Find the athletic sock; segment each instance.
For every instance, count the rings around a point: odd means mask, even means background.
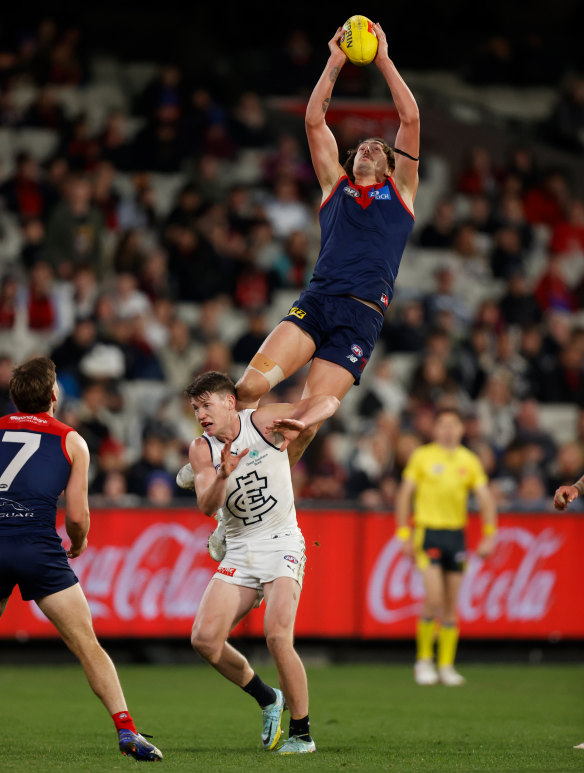
[[[251,695],[258,703],[261,708],[263,708],[275,702],[277,697],[273,688],[265,684],[257,674],[254,674],[249,683],[242,688],[247,693]]]
[[[422,618],[418,620],[416,631],[417,660],[433,660],[434,651],[434,620]]]
[[[312,739],[310,735],[309,728],[310,724],[308,714],[304,717],[297,719],[290,718],[289,731],[289,737],[297,736],[304,741],[310,742]]]
[[[438,667],[451,666],[454,664],[459,634],[459,628],[455,625],[443,625],[438,636]]]
[[[112,715],[113,720],[117,731],[124,729],[137,733],[137,731],[132,718],[127,711],[122,711]]]

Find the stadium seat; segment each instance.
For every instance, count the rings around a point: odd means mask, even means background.
[[[15,132],[14,141],[14,145],[17,152],[24,151],[28,153],[41,163],[47,160],[55,151],[59,142],[59,137],[58,133],[50,129],[36,128],[22,128]]]
[[[548,404],[540,404],[539,411],[539,422],[541,429],[549,432],[557,443],[561,444],[573,441],[576,436],[576,432],[579,409],[577,405],[569,403],[552,403]]]

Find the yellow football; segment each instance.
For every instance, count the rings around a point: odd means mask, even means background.
[[[346,21],[342,28],[343,32],[339,42],[341,48],[351,62],[356,65],[361,66],[367,65],[373,61],[377,53],[378,45],[378,40],[374,30],[372,21],[363,15],[355,15]]]

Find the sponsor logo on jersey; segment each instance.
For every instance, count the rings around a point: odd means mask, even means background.
[[[435,473],[436,474],[442,474],[444,471],[444,465],[441,463],[437,463],[431,466],[431,472]]]
[[[48,424],[48,421],[39,417],[35,415],[19,415],[15,416],[11,416],[9,420],[16,422],[30,422],[38,424],[44,424],[44,425]]]
[[[34,518],[35,514],[25,506],[16,501],[1,497],[0,498],[0,518]],[[7,486],[2,485],[0,488],[7,488]]]
[[[369,198],[373,198],[377,200],[390,200],[391,196],[390,191],[388,185],[386,185],[379,189],[374,189],[369,191]]]
[[[236,571],[236,568],[226,567],[220,567],[222,566],[218,567],[216,571],[221,574],[231,577],[233,577]]]
[[[285,555],[284,558],[284,560],[289,561],[289,562],[294,564],[298,564],[298,559],[291,555]]]
[[[380,299],[381,303],[387,308],[389,303],[389,300],[387,294],[383,293],[382,292]]]
[[[254,459],[259,455],[259,451],[256,449],[252,449],[249,453],[249,457],[252,459]]]
[[[436,547],[430,547],[426,552],[428,556],[431,560],[438,560],[442,557],[442,552],[440,548]]]
[[[468,470],[466,468],[462,467],[458,469],[458,474],[461,476],[465,476],[468,472]]]
[[[354,343],[351,347],[351,351],[358,357],[362,357],[363,355],[363,351],[361,347],[355,344]]]
[[[344,193],[354,198],[359,198],[361,195],[360,191],[356,190],[357,189],[350,187],[352,186],[346,186],[344,189]]]
[[[303,310],[298,307],[297,307],[292,306],[289,311],[287,315],[292,315],[298,317],[299,319],[303,319],[306,315],[306,311]]]

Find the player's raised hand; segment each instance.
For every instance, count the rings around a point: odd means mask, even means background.
[[[556,490],[553,503],[555,508],[556,509],[561,511],[566,509],[568,505],[578,497],[578,490],[575,486],[572,485],[568,486],[561,486]]]
[[[83,553],[87,549],[88,543],[87,537],[85,538],[81,546],[74,548],[72,544],[66,552],[67,557],[72,559],[77,557]]]
[[[231,454],[231,449],[232,441],[230,440],[225,442],[225,444],[221,452],[221,462],[217,474],[223,478],[228,478],[231,473],[238,465],[241,459],[249,452],[249,448],[246,448],[238,454]]]
[[[373,27],[378,39],[378,49],[377,54],[374,60],[375,64],[378,65],[383,61],[389,59],[387,38],[380,24],[374,22]]]
[[[274,435],[275,433],[280,435],[285,439],[280,447],[280,451],[284,451],[288,446],[306,427],[304,422],[290,418],[285,419],[274,419],[272,423],[265,428],[267,433]]]
[[[341,66],[347,61],[347,57],[340,47],[340,39],[343,33],[342,27],[339,27],[331,39],[328,43],[328,45],[331,55],[337,64]]]

